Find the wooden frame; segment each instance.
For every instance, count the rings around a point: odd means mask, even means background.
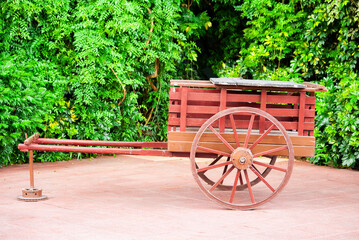
[[[279,120],[279,121],[289,133],[295,149],[295,156],[309,157],[314,156],[315,140],[314,135],[315,99],[314,91],[326,91],[323,86],[315,84],[306,84],[306,88],[291,89],[258,87],[218,86],[213,84],[209,81],[177,80],[172,80],[169,96],[168,142],[168,150],[172,152],[189,152],[194,134],[205,121],[216,113],[228,108],[237,107],[251,107],[260,109],[270,114]],[[263,133],[269,125],[261,118],[254,121],[253,128],[258,130],[258,134]],[[235,123],[238,128],[245,129],[248,125],[249,119],[236,118]],[[224,132],[225,128],[230,127],[230,122],[222,120],[213,126],[219,128],[219,132]],[[186,136],[185,140],[182,136]]]

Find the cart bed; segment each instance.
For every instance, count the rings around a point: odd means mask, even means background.
[[[304,156],[309,157],[314,156],[315,140],[314,136],[315,100],[314,92],[321,89],[308,87],[305,85],[285,82],[271,81],[251,81],[239,79],[228,78],[224,79],[211,79],[212,81],[204,81],[172,80],[169,97],[168,142],[168,150],[172,152],[190,152],[192,142],[199,128],[212,116],[222,110],[235,107],[251,107],[260,109],[272,115],[284,126],[291,138],[294,148],[295,156]],[[275,145],[280,145],[285,142],[283,138],[273,135],[268,135],[261,146],[255,150],[260,151],[271,148]],[[231,124],[228,118],[225,122],[213,124],[230,144],[235,145],[233,134],[226,134]],[[253,127],[253,132],[257,131],[257,135],[253,135],[250,140],[250,143],[254,141],[269,127],[267,122],[262,118],[255,120]],[[218,142],[218,138],[211,133],[207,133],[208,142],[206,146],[216,148],[223,151],[227,148]],[[248,124],[248,119],[241,119],[239,118],[235,120],[236,125],[239,129],[243,129],[243,133],[239,132],[239,137],[240,141],[244,141]],[[277,152],[278,156],[283,152]]]

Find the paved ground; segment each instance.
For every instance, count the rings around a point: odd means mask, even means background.
[[[256,210],[246,211],[225,210],[208,200],[199,190],[192,178],[188,159],[124,156],[116,157],[106,156],[91,160],[74,160],[67,162],[35,164],[35,186],[42,188],[49,199],[41,202],[24,202],[16,200],[16,196],[20,194],[21,188],[28,187],[28,165],[14,166],[0,169],[0,239],[5,240],[82,239],[116,240],[129,239],[164,239],[168,240],[199,239],[317,239],[359,240],[359,172],[314,166],[304,162],[296,162],[291,180],[282,193],[272,201]]]

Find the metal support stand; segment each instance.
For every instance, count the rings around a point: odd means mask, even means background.
[[[30,150],[29,153],[29,161],[30,181],[30,188],[26,188],[22,189],[22,195],[17,197],[19,200],[28,201],[37,201],[46,199],[47,197],[46,195],[42,195],[42,189],[38,189],[34,187],[34,180],[33,161],[33,151]]]

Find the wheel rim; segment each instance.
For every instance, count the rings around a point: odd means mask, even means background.
[[[206,121],[201,127],[194,138],[190,155],[192,171],[194,177],[198,185],[205,195],[223,206],[234,209],[249,209],[257,207],[267,202],[273,198],[282,190],[289,180],[292,171],[294,159],[294,153],[291,141],[285,129],[278,120],[269,114],[259,109],[243,107],[232,108],[219,112]],[[198,152],[214,153],[218,155],[216,158],[203,160],[195,157]],[[266,124],[264,132],[259,133],[259,124]],[[216,138],[217,142],[208,142],[208,135],[212,135],[211,139]],[[286,158],[281,157],[279,162],[276,155],[285,155]],[[270,139],[274,139],[276,143],[267,144]],[[243,123],[247,126],[244,131]]]

